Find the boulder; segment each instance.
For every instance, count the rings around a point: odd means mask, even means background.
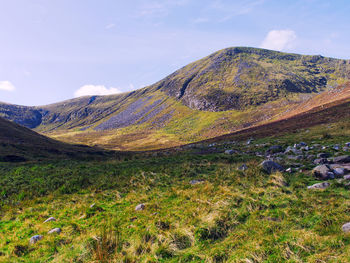
[[[346,223],[342,226],[342,231],[346,233],[350,232],[350,222]]]
[[[140,204],[135,207],[135,211],[141,211],[145,209],[145,204],[142,203]]]
[[[330,161],[326,158],[318,158],[320,159],[316,159],[312,162],[315,164],[321,165],[322,164],[330,164]]]
[[[348,155],[341,155],[343,156],[339,156],[332,158],[332,161],[335,163],[350,163],[350,156]]]
[[[29,241],[30,244],[34,244],[39,241],[43,239],[43,236],[41,235],[35,235],[31,237]]]
[[[323,182],[321,183],[317,183],[307,187],[307,189],[325,189],[329,187],[330,185],[331,184],[327,182]]]
[[[266,160],[262,162],[261,165],[264,171],[265,170],[267,173],[272,174],[270,173],[278,171],[283,172],[284,170],[284,168],[279,164],[273,161],[269,160]]]
[[[350,142],[348,142],[346,143],[345,144],[346,147],[350,147]]]
[[[334,176],[344,176],[346,172],[346,169],[344,168],[336,168],[332,170],[334,171],[332,172],[336,175]]]
[[[317,158],[329,158],[331,155],[328,153],[319,153],[318,155],[317,153]]]
[[[329,179],[331,175],[332,172],[328,165],[317,165],[312,171],[313,175],[318,178],[324,180]]]
[[[53,228],[55,229],[50,229],[52,230],[48,231],[48,234],[54,234],[55,233],[60,234],[62,230],[59,228]]]

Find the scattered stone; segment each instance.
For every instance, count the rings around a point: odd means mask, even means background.
[[[327,182],[323,182],[321,183],[317,183],[313,185],[307,187],[307,189],[325,189],[329,187],[330,185],[331,184]]]
[[[250,145],[252,143],[253,139],[249,139],[246,143],[248,145]]]
[[[346,223],[342,226],[342,228],[343,232],[347,233],[350,232],[350,222]]]
[[[48,231],[48,234],[54,234],[55,233],[60,234],[62,230],[59,228],[53,228],[55,229],[50,229],[52,230]]]
[[[340,149],[340,146],[339,145],[335,145],[334,147],[333,145],[333,149],[337,151],[341,150]]]
[[[318,155],[317,153],[317,158],[329,158],[331,155],[328,153],[319,153]]]
[[[350,180],[350,175],[345,175],[343,178],[346,180]]]
[[[331,171],[328,165],[320,165],[316,167],[312,170],[313,175],[323,180],[329,179],[330,174],[327,174],[331,172]]]
[[[145,209],[145,204],[141,203],[143,204],[140,204],[135,207],[135,211],[141,211]]]
[[[195,180],[191,180],[189,183],[192,185],[194,185],[199,184],[204,182],[204,180],[202,179],[193,179]]]
[[[284,168],[279,164],[273,161],[270,160],[266,160],[261,163],[262,168],[268,173],[271,174],[273,172],[278,171],[283,172],[284,170]]]
[[[303,158],[303,156],[302,155],[299,155],[295,156],[287,156],[288,159],[293,160],[302,160]]]
[[[350,142],[345,143],[346,146],[349,147],[350,147]]]
[[[319,159],[315,159],[313,162],[313,163],[319,165],[324,164],[328,164],[331,162],[326,158],[321,158]]]
[[[44,221],[44,223],[52,221],[56,221],[57,220],[53,217],[50,217]]]
[[[337,176],[344,176],[346,172],[346,169],[344,168],[335,168],[333,171],[333,173]]]
[[[238,168],[239,170],[244,171],[248,169],[247,165],[245,164],[242,165]]]
[[[291,167],[285,170],[287,171],[285,172],[292,173],[292,168]]]
[[[235,151],[233,150],[226,150],[224,153],[228,155],[231,155],[235,153]]]
[[[43,236],[41,235],[35,235],[31,237],[29,241],[30,244],[34,244],[39,241],[43,239]]]
[[[344,156],[339,156],[332,158],[333,162],[336,163],[350,163],[350,156],[348,155],[342,155]]]
[[[90,208],[94,208],[96,204],[94,203],[90,205]]]
[[[282,146],[278,145],[273,145],[275,146],[271,146],[266,152],[267,154],[271,154],[278,153],[282,152],[283,150]]]

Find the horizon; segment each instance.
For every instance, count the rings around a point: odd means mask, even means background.
[[[221,49],[240,46],[263,48],[290,53],[347,59],[350,49],[347,45],[348,13],[350,4],[344,1],[327,1],[313,0],[280,2],[271,0],[214,1],[175,0],[159,1],[147,1],[139,0],[128,3],[109,1],[98,2],[90,1],[77,1],[73,3],[68,1],[48,2],[41,0],[27,1],[17,0],[2,4],[3,15],[0,19],[0,29],[5,40],[1,45],[0,54],[0,101],[21,105],[35,106],[46,105],[74,98],[83,95],[105,95],[128,92],[151,85],[184,66]]]

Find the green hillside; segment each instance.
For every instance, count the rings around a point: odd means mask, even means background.
[[[145,150],[171,147],[215,137],[283,117],[286,113],[294,111],[301,104],[324,92],[342,87],[350,78],[350,65],[348,60],[292,54],[254,48],[235,47],[222,50],[186,66],[151,86],[132,92],[108,96],[90,96],[78,98],[46,106],[32,107],[4,104],[0,104],[0,116],[26,126],[56,139],[71,143],[82,143],[92,146],[97,145],[105,148],[117,150]]]
[[[239,133],[216,141],[199,143],[181,148],[155,152],[135,153],[121,159],[107,158],[103,161],[61,160],[50,162],[16,164],[0,163],[0,262],[208,262],[350,262],[350,235],[342,230],[342,226],[350,220],[349,212],[350,199],[348,178],[340,176],[323,180],[313,175],[311,170],[315,167],[314,161],[320,153],[329,156],[329,161],[343,158],[349,155],[350,129],[348,102],[341,106],[331,107],[319,115],[300,116],[287,127],[283,122],[270,128],[277,132],[268,137],[260,130],[243,135]],[[269,174],[260,165],[268,157],[282,165],[286,170]],[[321,123],[313,127],[302,129],[299,124],[305,117],[314,119],[318,116]],[[317,183],[325,183],[325,189],[310,189],[306,188]],[[30,239],[38,234],[41,238],[31,245]],[[350,164],[337,164],[349,168],[345,173],[350,173]],[[45,222],[49,217],[55,217],[53,221]],[[232,154],[225,154],[226,150],[232,150]],[[51,230],[59,231],[50,234]],[[289,148],[292,152],[284,152]]]

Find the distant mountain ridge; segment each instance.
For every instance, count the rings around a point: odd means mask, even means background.
[[[155,148],[177,145],[217,136],[274,119],[289,111],[320,93],[346,84],[350,79],[350,61],[339,59],[285,53],[263,49],[243,47],[235,47],[221,50],[181,68],[153,85],[131,92],[107,96],[88,96],[39,107],[29,107],[0,103],[0,116],[64,141],[94,145],[115,149],[138,149],[139,145]]]

